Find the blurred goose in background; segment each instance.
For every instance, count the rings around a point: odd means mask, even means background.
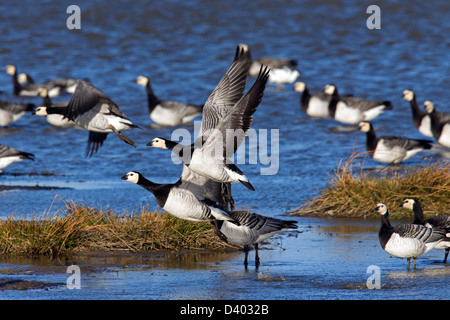
[[[389,220],[389,212],[387,206],[382,203],[378,203],[375,209],[381,216],[381,226],[379,232],[379,240],[382,248],[388,253],[399,258],[407,258],[407,268],[409,271],[410,265],[410,260],[413,259],[413,268],[416,269],[416,259],[423,254],[435,248],[437,244],[443,240],[446,236],[444,230],[438,230],[415,224],[403,224],[392,227],[392,226]]]
[[[294,85],[294,91],[302,93],[300,100],[300,104],[301,110],[305,112],[308,116],[312,117],[323,118],[327,118],[331,116],[329,109],[329,104],[331,101],[331,96],[323,92],[319,92],[312,94],[310,94],[305,82],[296,82]]]
[[[26,160],[30,160],[34,161],[34,155],[30,153],[24,152],[8,146],[0,144],[0,173],[4,172],[3,171],[2,169],[8,166],[14,162],[16,162]]]
[[[241,183],[251,190],[255,190],[248,179],[238,167],[230,160],[244,139],[246,134],[252,123],[252,116],[261,101],[270,70],[266,68],[261,71],[254,84],[244,96],[243,93],[249,62],[243,51],[240,51],[228,70],[210,96],[205,104],[200,133],[196,141],[189,146],[182,146],[175,142],[161,138],[155,139],[147,145],[154,147],[172,150],[192,171],[218,182],[227,183],[230,192],[230,182]],[[223,116],[223,106],[229,111]]]
[[[370,122],[360,122],[359,127],[362,132],[366,132],[366,148],[369,155],[375,160],[381,162],[392,164],[397,164],[410,158],[421,151],[432,148],[432,140],[413,139],[395,136],[387,136],[377,137],[374,129]]]
[[[433,137],[433,134],[431,130],[431,121],[430,117],[426,111],[427,110],[422,110],[418,107],[415,93],[411,90],[403,90],[403,98],[410,102],[411,111],[412,111],[413,122],[416,127],[420,133],[428,137]]]
[[[11,102],[0,100],[0,126],[7,127],[9,124],[18,120],[24,115],[28,112],[32,112],[36,106],[34,104],[22,102]]]
[[[443,263],[447,263],[447,259],[450,249],[450,215],[438,215],[431,217],[427,219],[424,219],[422,207],[417,199],[405,199],[400,206],[401,207],[406,208],[413,211],[414,215],[414,219],[413,224],[422,225],[429,228],[445,230],[446,234],[446,238],[442,241],[436,245],[434,249],[441,249],[445,250],[444,260]]]
[[[133,141],[121,133],[121,131],[137,128],[120,110],[114,102],[100,90],[91,84],[83,80],[78,80],[77,87],[66,108],[54,108],[40,107],[39,115],[56,114],[61,114],[66,118],[74,122],[76,126],[88,130],[89,134],[88,145],[86,151],[86,156],[92,156],[102,145],[108,134],[114,132],[120,139],[136,148]]]
[[[69,92],[67,93],[73,94],[75,90],[77,81],[77,79],[73,78],[60,78],[62,79],[58,79],[48,80],[41,84],[39,85],[45,88],[58,88],[62,91]],[[21,85],[28,84],[36,84],[34,80],[29,74],[25,73],[20,73],[18,76],[18,81]]]
[[[232,220],[226,220],[218,221],[219,230],[229,243],[232,243],[244,246],[245,258],[244,263],[247,268],[248,262],[248,254],[251,246],[253,245],[255,249],[255,263],[257,268],[260,263],[258,252],[258,244],[287,229],[297,229],[298,227],[296,221],[288,220],[283,220],[254,213],[248,211],[236,210],[229,214]]]
[[[158,184],[151,181],[146,178],[140,173],[136,171],[130,171],[120,179],[137,184],[153,194],[159,206],[168,213],[180,219],[198,222],[213,222],[215,229],[217,235],[226,241],[218,228],[217,220],[232,220],[232,218],[224,211],[216,207],[214,200],[220,200],[220,189],[218,184],[211,184],[202,177],[192,172],[184,165],[182,175],[176,183],[172,184]]]
[[[191,123],[193,119],[202,114],[203,106],[181,102],[173,100],[160,100],[155,94],[151,86],[149,78],[144,76],[140,76],[136,79],[136,83],[142,86],[146,89],[148,102],[148,110],[150,119],[156,124],[163,126],[176,126]]]
[[[371,121],[385,111],[392,109],[392,105],[390,101],[376,101],[350,96],[340,96],[335,85],[329,84],[325,86],[324,92],[332,97],[329,107],[331,116],[339,122],[355,126],[362,121]]]
[[[16,65],[6,65],[6,73],[12,76],[13,86],[13,94],[17,96],[39,96],[38,88],[47,88],[49,97],[54,97],[59,95],[61,91],[61,88],[52,84],[37,84],[32,81],[27,83],[23,85],[19,83]]]
[[[430,117],[431,126],[431,130],[433,134],[433,136],[439,144],[447,148],[450,148],[450,115],[445,113],[440,112],[438,113],[434,105],[431,101],[425,101],[424,103],[427,111]]]
[[[44,116],[49,124],[55,127],[66,128],[75,126],[74,122],[66,118],[62,115],[69,102],[62,102],[52,103],[51,99],[48,95],[48,90],[44,88],[40,88],[39,91],[40,95],[43,99],[43,103],[42,107],[38,107],[33,113],[35,115]],[[51,111],[47,111],[47,109],[50,109],[55,107],[58,113],[54,113]]]
[[[253,59],[249,69],[249,75],[256,78],[259,74],[262,65],[271,69],[269,77],[269,83],[283,84],[288,83],[292,83],[300,76],[300,72],[295,68],[299,65],[296,60],[286,58],[262,57],[261,58]],[[244,49],[250,59],[252,60],[249,46],[246,44],[240,44],[239,47]]]

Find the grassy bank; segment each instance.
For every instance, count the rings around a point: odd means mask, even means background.
[[[65,209],[52,215],[45,213],[38,217],[30,219],[15,218],[13,215],[0,223],[0,250],[1,254],[46,255],[54,256],[67,253],[93,250],[108,251],[131,251],[166,250],[186,250],[190,249],[211,250],[228,248],[232,247],[217,238],[210,223],[197,223],[178,219],[168,214],[149,212],[144,209],[138,213],[116,214],[110,210],[102,210],[71,202],[65,202]]]
[[[378,202],[385,202],[389,207],[392,219],[400,218],[405,216],[412,217],[412,212],[397,207],[405,198],[416,197],[421,203],[426,217],[438,214],[449,214],[450,210],[450,161],[440,161],[432,163],[426,163],[413,167],[392,167],[388,166],[374,170],[363,170],[362,165],[358,168],[354,168],[354,161],[360,154],[354,154],[347,160],[340,163],[329,183],[320,193],[317,197],[309,201],[290,213],[292,215],[304,215],[350,217],[379,217],[372,212]]]

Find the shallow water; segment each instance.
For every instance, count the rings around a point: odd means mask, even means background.
[[[244,1],[239,3],[220,1],[160,1],[156,3],[116,1],[111,2],[97,1],[76,1],[81,9],[81,30],[66,29],[67,4],[55,1],[10,3],[0,3],[0,25],[3,40],[0,55],[1,65],[16,64],[21,72],[28,72],[37,82],[59,77],[87,78],[112,98],[132,121],[144,128],[125,133],[138,144],[136,150],[110,134],[98,154],[88,159],[83,157],[88,134],[80,130],[51,128],[44,119],[27,115],[0,132],[0,142],[34,154],[37,160],[11,164],[0,177],[0,186],[19,187],[0,192],[0,218],[57,212],[63,205],[59,198],[96,206],[109,207],[118,212],[138,210],[142,207],[157,208],[153,196],[137,186],[119,179],[128,171],[137,169],[156,182],[176,182],[182,168],[170,162],[170,154],[164,150],[152,149],[144,145],[156,136],[171,137],[174,128],[157,128],[150,126],[144,89],[133,82],[140,74],[149,76],[155,91],[159,97],[204,103],[231,62],[238,43],[249,43],[254,57],[266,55],[298,59],[302,79],[313,92],[321,90],[326,83],[334,83],[343,92],[374,99],[391,100],[395,108],[373,121],[378,134],[395,134],[423,139],[413,125],[409,105],[401,96],[404,89],[415,89],[419,104],[428,99],[443,111],[449,111],[447,89],[450,75],[448,2],[393,1],[381,3],[381,30],[369,30],[366,26],[368,1],[287,1]],[[258,273],[250,267],[246,272],[242,266],[243,253],[216,255],[170,255],[158,258],[158,262],[133,258],[124,269],[121,260],[106,268],[101,261],[45,261],[63,270],[48,275],[38,261],[2,260],[1,269],[19,269],[18,274],[4,276],[61,284],[48,290],[0,291],[0,298],[11,299],[354,299],[448,299],[448,267],[440,264],[444,252],[431,252],[419,260],[417,272],[406,272],[406,262],[388,256],[378,245],[377,234],[378,221],[311,219],[298,217],[300,233],[287,233],[261,251],[262,265]],[[254,130],[279,129],[279,164],[277,175],[259,175],[263,163],[239,165],[256,188],[254,193],[239,185],[233,186],[235,200],[263,214],[280,216],[315,196],[327,183],[338,163],[356,150],[364,151],[365,135],[360,132],[341,132],[333,130],[339,124],[330,119],[309,119],[299,108],[299,94],[293,91],[293,84],[282,86],[269,85],[254,118]],[[83,272],[82,290],[68,290],[64,285],[67,278],[64,268],[71,262],[82,265],[98,264],[98,270]],[[39,98],[16,98],[11,95],[11,76],[0,72],[0,99],[42,103]],[[382,273],[381,290],[366,290],[367,268],[370,264],[379,266]],[[443,158],[441,150],[437,148],[418,155],[403,163],[408,166]],[[366,168],[381,166],[370,159],[362,159]],[[53,101],[69,101],[70,95],[63,95]],[[447,290],[435,290],[436,285],[443,282]],[[39,267],[39,272],[25,272]]]

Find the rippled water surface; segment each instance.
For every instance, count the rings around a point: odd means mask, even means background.
[[[8,128],[0,129],[0,143],[35,154],[35,161],[11,164],[0,177],[0,185],[12,187],[0,193],[0,217],[41,215],[45,211],[56,212],[62,204],[57,197],[96,206],[109,207],[118,212],[139,210],[141,206],[157,208],[153,196],[136,185],[120,180],[121,176],[131,170],[139,170],[155,182],[176,182],[182,167],[171,163],[169,152],[144,146],[155,136],[170,137],[175,128],[155,128],[148,117],[145,91],[133,81],[140,75],[148,76],[158,97],[197,103],[204,103],[230,64],[238,43],[249,43],[254,57],[264,56],[287,57],[298,60],[301,80],[314,92],[333,82],[343,92],[374,99],[391,100],[395,108],[372,121],[378,133],[423,138],[413,125],[409,105],[401,96],[404,89],[415,89],[419,103],[430,99],[443,111],[449,111],[448,92],[450,69],[449,11],[450,3],[446,1],[381,1],[381,29],[369,30],[366,26],[368,1],[181,1],[43,1],[26,1],[17,2],[5,1],[0,3],[0,28],[2,32],[1,65],[15,64],[20,72],[27,72],[38,82],[60,77],[86,78],[106,93],[132,121],[144,128],[125,133],[137,144],[136,150],[111,134],[93,158],[83,158],[88,133],[80,130],[52,128],[41,118],[27,114]],[[444,252],[431,252],[418,261],[419,271],[406,273],[404,261],[390,257],[380,248],[377,237],[378,221],[348,221],[299,218],[299,232],[284,234],[260,253],[263,263],[258,273],[253,269],[245,271],[242,265],[243,253],[181,257],[173,255],[123,262],[122,258],[112,262],[92,258],[69,261],[2,260],[0,267],[5,270],[20,268],[9,277],[57,283],[48,290],[0,291],[0,298],[11,299],[221,299],[384,299],[388,296],[399,299],[448,299],[448,266],[440,264]],[[297,207],[317,194],[327,183],[338,163],[356,150],[364,151],[365,135],[360,132],[336,132],[333,128],[340,125],[331,119],[309,119],[299,108],[300,96],[290,83],[282,87],[270,84],[267,88],[262,102],[254,116],[253,129],[279,129],[278,169],[276,175],[260,175],[263,163],[239,165],[255,187],[255,193],[238,184],[233,189],[235,200],[263,214],[279,216]],[[65,289],[65,266],[72,263],[81,264],[100,266],[84,273],[82,290],[77,291]],[[41,103],[40,98],[18,98],[13,96],[10,76],[3,72],[0,76],[0,99]],[[366,290],[367,268],[377,264],[382,270],[382,290]],[[81,8],[81,30],[66,29],[67,8],[72,3]],[[418,165],[426,157],[432,161],[443,157],[437,148],[405,161],[406,166]],[[365,167],[380,166],[370,159],[365,159]],[[51,265],[58,270],[50,275],[43,270]],[[71,95],[62,95],[54,101],[68,101]],[[25,271],[39,269],[33,275]],[[444,285],[443,291],[433,288]]]

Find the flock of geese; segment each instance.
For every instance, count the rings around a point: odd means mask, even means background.
[[[252,245],[255,249],[255,265],[259,266],[258,244],[284,230],[297,228],[296,221],[277,219],[248,211],[235,209],[231,189],[231,183],[239,183],[251,190],[255,190],[247,176],[230,160],[244,139],[253,122],[253,115],[262,100],[267,83],[293,83],[301,73],[295,69],[297,62],[290,59],[252,59],[248,45],[240,44],[228,69],[203,105],[160,99],[155,95],[148,77],[139,76],[135,82],[144,87],[147,94],[149,118],[156,124],[163,126],[174,126],[188,124],[198,116],[202,117],[201,128],[198,136],[192,145],[184,145],[158,136],[150,141],[147,146],[169,150],[184,163],[180,179],[174,184],[161,184],[150,181],[141,172],[131,171],[124,175],[121,179],[137,184],[153,194],[159,206],[165,211],[180,219],[211,223],[217,236],[224,241],[243,246],[245,254],[244,265],[248,266],[248,253]],[[139,127],[130,120],[109,97],[87,80],[77,79],[59,79],[37,84],[28,74],[18,74],[16,66],[8,65],[5,71],[12,76],[14,95],[19,96],[41,96],[44,103],[38,107],[29,103],[0,101],[0,125],[5,126],[17,120],[27,112],[44,117],[51,125],[61,127],[76,127],[88,131],[87,157],[93,156],[103,144],[109,134],[114,134],[127,144],[136,147],[135,143],[121,132]],[[301,92],[300,107],[310,117],[331,118],[367,133],[366,149],[374,160],[392,164],[397,164],[432,146],[432,140],[387,136],[377,137],[370,121],[393,107],[389,101],[376,101],[340,94],[334,84],[326,85],[323,92],[311,94],[304,82],[295,82],[294,91]],[[381,215],[380,244],[384,250],[394,256],[408,259],[408,269],[411,258],[415,264],[417,257],[433,249],[445,249],[445,264],[450,246],[450,216],[437,216],[424,221],[421,207],[417,199],[407,199],[400,205],[414,211],[414,223],[391,227],[387,205],[380,203],[375,210]],[[424,136],[433,137],[441,146],[450,147],[450,115],[436,111],[432,102],[426,101],[426,112],[418,108],[414,92],[406,89],[403,97],[410,102],[415,126]],[[28,159],[33,160],[34,155],[0,144],[0,170],[13,162]],[[64,91],[72,94],[70,101],[55,104],[50,100]],[[244,95],[248,75],[256,78],[255,82]]]

